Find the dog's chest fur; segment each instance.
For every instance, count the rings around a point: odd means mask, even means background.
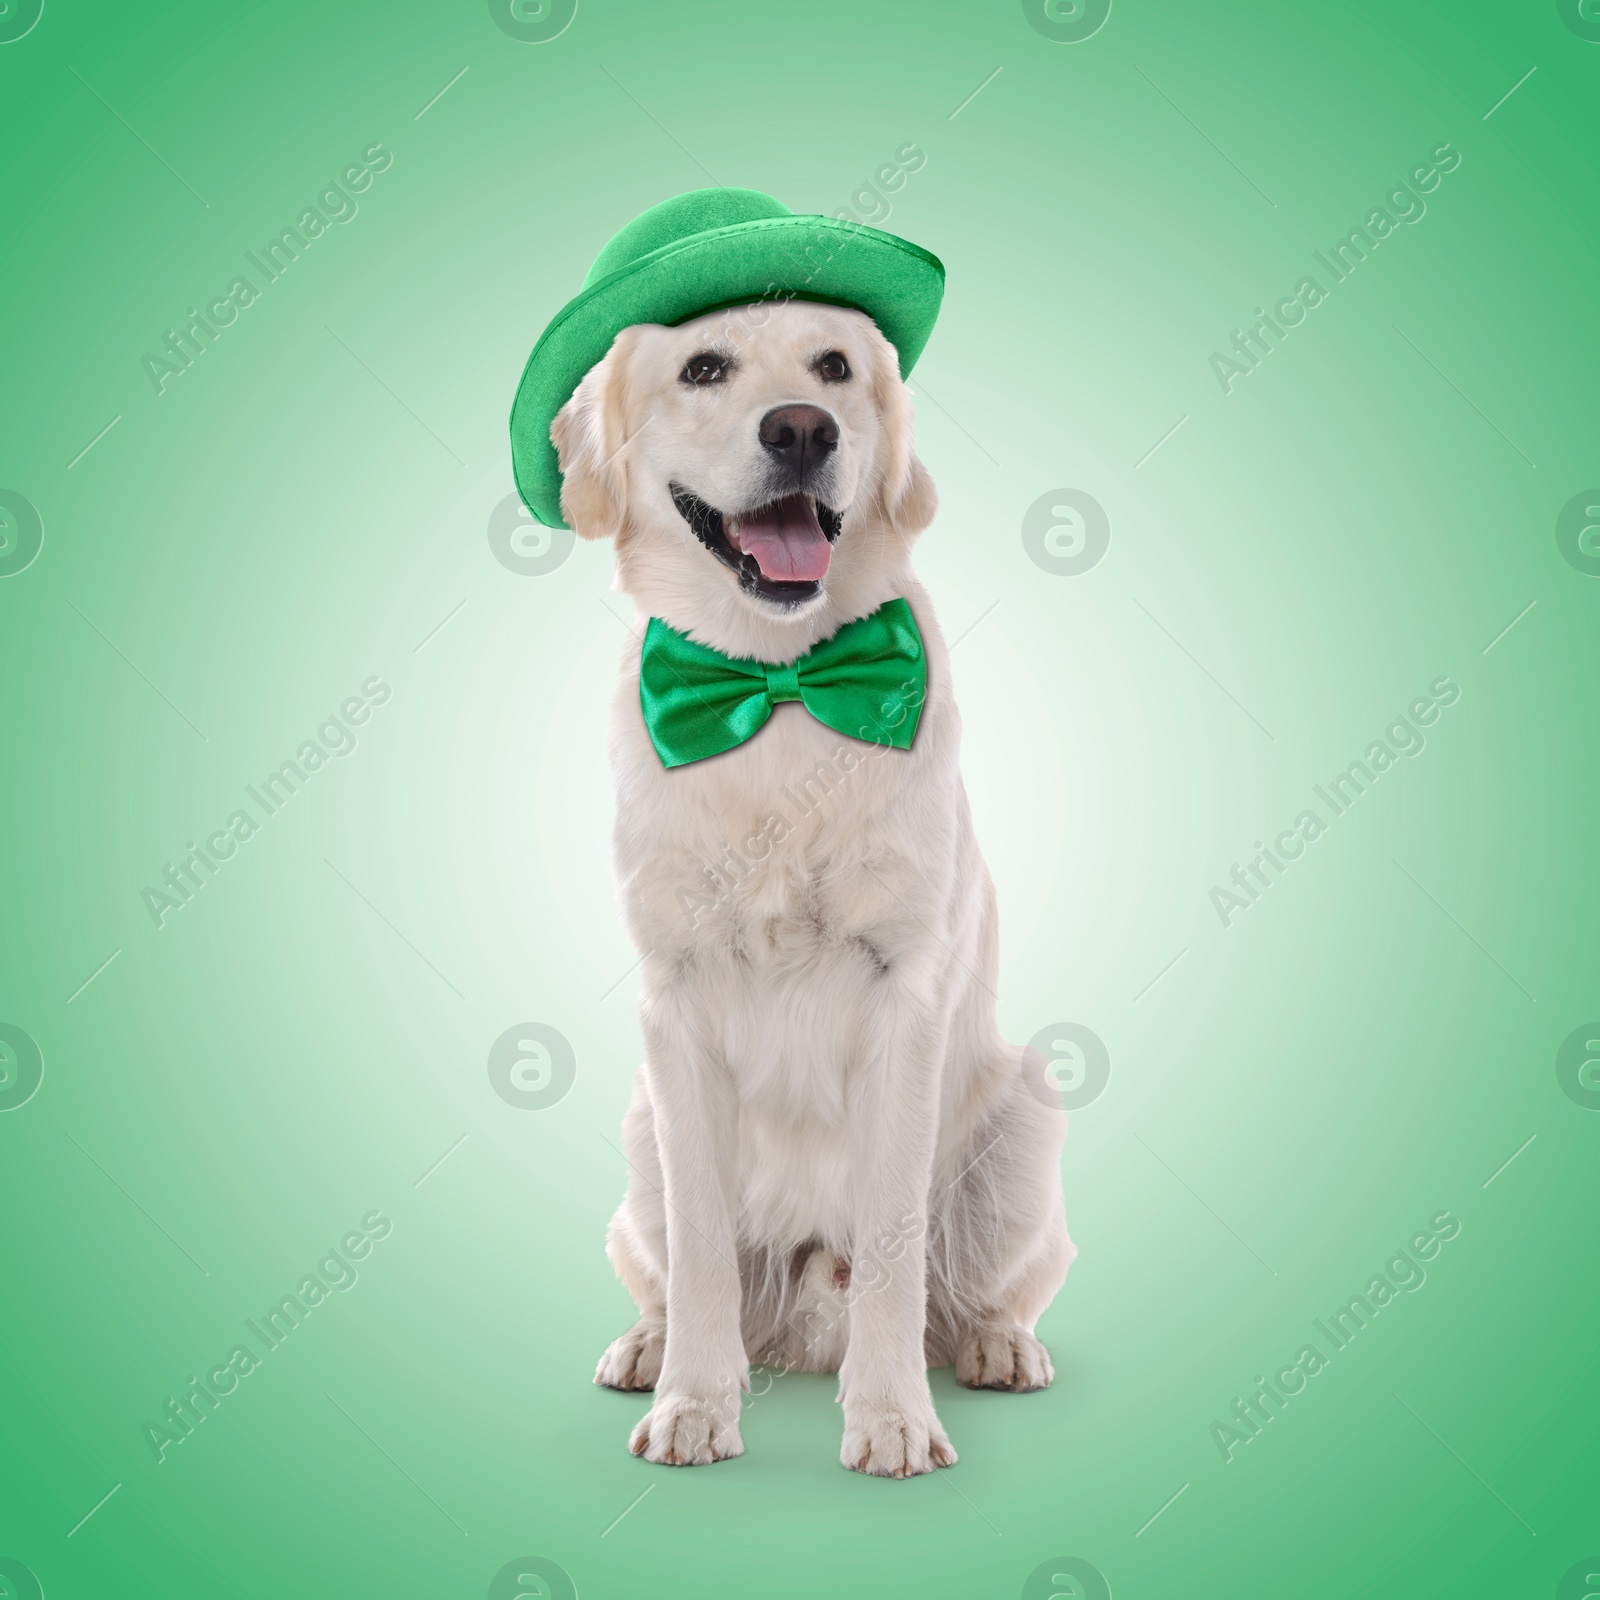
[[[817,723],[799,704],[782,704],[755,738],[717,758],[664,772],[639,723],[636,689],[625,681],[615,707],[613,752],[619,781],[614,861],[624,916],[640,949],[648,952],[646,986],[668,984],[700,1015],[739,1093],[743,1203],[762,1215],[761,1231],[769,1236],[823,1233],[846,1186],[845,1158],[852,1089],[877,1038],[880,1009],[918,995],[935,1004],[927,948],[944,936],[952,878],[962,857],[966,810],[954,761],[953,710],[943,696],[929,696],[911,752],[850,740]]]
[[[924,726],[911,753],[846,738],[815,721],[798,704],[784,704],[755,738],[720,757],[669,772],[635,767],[619,801],[615,859],[625,910],[644,949],[670,954],[679,976],[690,982],[749,979],[765,988],[803,982],[849,960],[868,981],[889,974],[908,918],[907,902],[925,899],[928,879],[945,875],[953,830],[954,795],[939,796],[935,732]]]

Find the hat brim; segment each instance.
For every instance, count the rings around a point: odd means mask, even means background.
[[[944,268],[934,255],[894,235],[838,218],[798,215],[754,220],[692,235],[651,252],[588,287],[558,313],[538,341],[523,371],[510,418],[513,470],[518,491],[529,510],[547,527],[565,527],[560,508],[561,475],[550,426],[588,371],[604,357],[620,330],[641,323],[675,325],[718,309],[757,302],[801,299],[856,308],[868,314],[897,351],[902,379],[909,374],[931,334],[943,296]]]

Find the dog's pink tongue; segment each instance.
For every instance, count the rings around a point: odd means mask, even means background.
[[[755,513],[739,516],[730,534],[740,552],[754,557],[764,577],[775,582],[819,581],[827,571],[832,549],[819,523],[812,502],[803,495],[791,495]]]

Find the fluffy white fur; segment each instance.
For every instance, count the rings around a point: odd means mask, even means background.
[[[839,1372],[846,1467],[899,1478],[957,1459],[932,1405],[925,1368],[954,1362],[962,1384],[1022,1391],[1049,1384],[1053,1368],[1033,1329],[1074,1257],[1063,1216],[1058,1162],[1067,1118],[1028,1092],[1020,1052],[996,1027],[997,923],[993,888],[970,826],[945,644],[909,552],[937,509],[933,484],[912,450],[912,408],[889,343],[863,313],[793,301],[717,312],[682,326],[626,328],[554,422],[567,520],[580,536],[616,539],[616,583],[639,611],[611,708],[611,752],[618,794],[613,863],[625,922],[643,958],[641,1015],[646,1051],[623,1127],[631,1177],[607,1249],[641,1316],[601,1359],[596,1382],[656,1394],[630,1445],[654,1463],[700,1464],[742,1453],[738,1417],[749,1364]],[[730,655],[786,662],[895,595],[909,600],[928,651],[928,693],[911,751],[845,739],[786,702],[752,740],[716,758],[665,771],[645,732],[638,702],[639,640],[650,615]],[[726,513],[761,502],[768,464],[755,430],[770,407],[797,402],[825,407],[841,433],[819,482],[844,521],[820,595],[788,610],[753,595],[695,537],[667,490],[675,482]],[[680,380],[687,359],[708,349],[738,363],[725,382],[698,388]],[[848,357],[850,380],[824,383],[813,363],[826,350]]]

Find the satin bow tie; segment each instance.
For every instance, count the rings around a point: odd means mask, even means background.
[[[648,734],[665,767],[672,768],[720,754],[748,740],[765,724],[777,703],[797,700],[817,721],[851,738],[909,750],[914,738],[926,692],[926,658],[920,633],[907,601],[899,597],[843,627],[788,666],[731,657],[693,641],[656,618],[650,620],[641,653],[640,702]]]

